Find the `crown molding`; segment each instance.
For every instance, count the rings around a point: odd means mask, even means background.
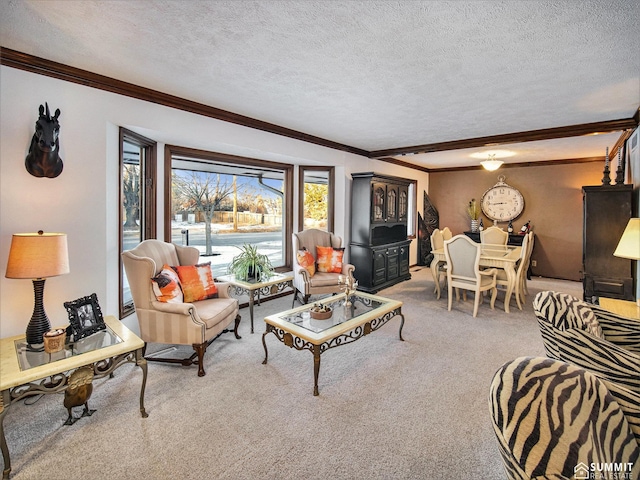
[[[372,151],[368,151],[259,120],[116,79],[10,49],[0,46],[0,64],[10,67],[94,88],[219,120],[317,145],[374,159],[428,173],[481,168],[479,167],[429,168],[392,158],[392,155],[424,153],[499,145],[570,137],[635,129],[640,124],[640,107],[632,118],[520,132],[404,147]],[[502,165],[501,169],[519,166],[540,166],[551,163],[570,163],[595,160],[591,159],[567,159],[559,160]],[[619,141],[616,147],[620,148]]]
[[[368,157],[368,151],[335,142],[291,129],[220,109],[172,95],[66,65],[3,47],[0,47],[0,64],[30,72],[122,95],[219,120],[287,137],[309,143]]]
[[[482,147],[545,140],[614,132],[637,128],[638,124],[637,115],[632,118],[606,121],[543,129],[458,140],[390,149],[380,150],[370,152],[371,159],[403,154],[434,153],[432,152]]]

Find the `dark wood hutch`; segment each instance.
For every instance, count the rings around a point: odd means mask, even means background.
[[[631,260],[612,256],[627,224],[633,213],[633,185],[615,184],[617,185],[583,186],[583,289],[584,299],[589,302],[596,302],[599,296],[627,300],[635,300],[633,288],[633,273]]]
[[[360,290],[371,293],[411,278],[409,271],[409,249],[410,241],[407,237],[410,180],[371,172],[352,173],[352,200],[350,253],[349,260],[355,267],[354,275],[358,281]]]

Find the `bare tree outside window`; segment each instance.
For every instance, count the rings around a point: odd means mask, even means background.
[[[206,172],[197,172],[176,171],[173,184],[174,196],[184,210],[194,209],[202,214],[205,228],[205,255],[212,255],[211,230],[211,225],[216,210],[219,210],[225,200],[233,195],[234,191],[233,181],[227,176],[223,176],[219,174]]]
[[[140,186],[140,169],[139,165],[123,164],[122,179],[123,213],[124,217],[123,228],[135,228],[139,226],[140,214],[141,195]]]

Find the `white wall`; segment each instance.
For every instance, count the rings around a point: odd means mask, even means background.
[[[53,325],[64,325],[68,323],[62,303],[95,292],[105,315],[118,315],[118,127],[124,126],[158,141],[159,171],[161,176],[165,143],[298,165],[336,165],[336,191],[335,232],[349,242],[351,172],[372,171],[418,180],[418,210],[422,211],[422,192],[428,188],[428,174],[418,171],[216,120],[7,67],[0,66],[0,230],[0,268],[5,272],[12,233],[41,230],[68,233],[70,274],[47,279],[45,290],[45,308]],[[38,115],[38,107],[47,101],[51,110],[60,109],[60,153],[64,163],[64,172],[54,179],[32,177],[25,169],[24,162]],[[0,279],[0,338],[24,333],[33,308],[33,290],[30,280]],[[158,230],[162,239],[162,182],[158,182]],[[417,249],[415,240],[411,249],[411,263],[416,263]]]

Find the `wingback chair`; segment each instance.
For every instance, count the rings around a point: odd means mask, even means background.
[[[574,364],[640,395],[640,322],[614,314],[564,293],[541,291],[534,297],[533,308],[537,319],[546,353],[550,357]]]
[[[456,297],[459,301],[459,287],[465,290],[471,290],[475,292],[473,317],[477,316],[479,304],[482,300],[482,293],[488,290],[492,290],[491,309],[494,309],[497,292],[496,276],[497,270],[493,268],[480,271],[479,265],[481,252],[481,245],[474,242],[465,235],[457,235],[444,242],[444,249],[447,262],[448,302],[448,310],[451,311],[452,306],[453,288],[456,288]]]
[[[198,376],[204,376],[203,356],[208,346],[223,333],[231,331],[226,328],[235,321],[233,332],[239,340],[238,327],[240,320],[238,300],[229,297],[229,284],[216,282],[217,297],[186,303],[167,303],[159,301],[152,285],[152,279],[163,270],[163,266],[186,266],[195,265],[199,258],[199,250],[193,247],[184,247],[156,240],[145,240],[133,249],[123,252],[122,256],[124,268],[129,282],[142,338],[146,342],[176,345],[192,345],[194,352],[192,356],[186,359],[172,359],[160,357],[145,357],[150,360],[186,365],[198,364]]]
[[[292,306],[300,294],[303,303],[307,303],[310,296],[318,294],[332,294],[344,291],[344,285],[338,282],[341,275],[346,282],[347,278],[351,282],[355,281],[353,274],[355,267],[351,264],[343,262],[340,272],[322,272],[315,268],[318,260],[317,247],[331,247],[335,249],[341,249],[343,239],[335,234],[317,229],[309,229],[292,234],[293,256],[294,296]],[[306,251],[313,257],[312,261],[313,265],[302,266],[299,262],[299,255],[301,251]]]
[[[616,465],[623,469],[616,478],[640,478],[640,431],[629,423],[628,413],[610,392],[607,383],[590,372],[562,361],[538,357],[521,357],[505,364],[495,374],[490,388],[489,405],[493,425],[508,480],[594,478],[589,470],[593,464]]]

